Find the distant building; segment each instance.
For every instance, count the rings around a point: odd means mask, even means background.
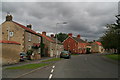
[[[94,53],[103,53],[104,51],[104,49],[101,43],[102,42],[94,41],[95,42],[91,43],[91,52]]]
[[[57,39],[57,43],[56,40],[54,37],[54,35],[51,35],[51,37],[47,36],[45,31],[43,31],[41,37],[42,35],[44,47],[43,54],[44,52],[43,56],[50,57],[55,57],[55,56],[60,54],[60,53],[63,49],[63,44],[59,41]],[[58,54],[57,55],[57,53],[58,53]]]
[[[1,24],[0,30],[2,30],[2,35],[1,35],[2,37],[1,42],[5,42],[4,41],[7,43],[2,43],[8,46],[4,47],[4,46],[2,47],[7,49],[3,49],[2,56],[3,60],[4,59],[3,61],[7,61],[2,63],[9,63],[10,61],[12,62],[13,57],[17,57],[17,62],[19,59],[18,55],[19,56],[21,55],[18,53],[23,52],[27,52],[29,50],[33,50],[32,58],[35,59],[40,59],[41,57],[41,50],[40,46],[41,42],[41,35],[39,35],[34,31],[32,29],[32,25],[28,25],[26,26],[22,25],[17,22],[13,21],[12,18],[13,18],[12,15],[7,15],[6,17],[6,21],[2,23],[2,26]],[[16,47],[12,44],[7,44],[10,42],[16,42],[21,44],[17,47]],[[15,49],[18,52],[14,52]],[[4,50],[8,50],[7,52]],[[12,58],[11,56],[12,54]],[[11,51],[12,50],[14,51]]]
[[[77,37],[73,37],[71,32],[70,34],[69,32],[68,37],[68,38],[63,41],[64,47],[64,49],[70,51],[71,53],[78,54],[82,54],[86,53],[86,45],[87,47],[86,41],[82,40],[80,35],[77,35]]]
[[[63,52],[64,48],[63,43],[59,41],[59,40],[54,37],[54,34],[51,34],[51,39],[54,40],[55,43],[53,44],[56,46],[53,46],[54,50],[54,55],[58,55],[59,56],[62,50]]]

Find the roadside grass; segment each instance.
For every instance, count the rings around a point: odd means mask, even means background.
[[[51,63],[39,63],[37,64],[29,64],[20,66],[14,67],[10,67],[5,69],[33,69],[45,66],[49,65]]]
[[[43,62],[47,62],[54,61],[58,61],[62,59],[60,58],[54,58],[50,59],[41,61]]]
[[[120,55],[116,54],[111,54],[109,55],[104,55],[107,57],[114,60],[120,60]]]

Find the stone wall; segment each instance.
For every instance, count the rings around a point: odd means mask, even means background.
[[[20,57],[20,53],[21,49],[20,50],[20,45],[14,44],[3,44],[1,43],[0,45],[2,45],[2,56],[1,55],[0,58],[2,57],[2,61],[2,65],[13,64],[19,62]]]

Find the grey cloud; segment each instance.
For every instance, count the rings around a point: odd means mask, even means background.
[[[2,10],[3,15],[2,16],[4,21],[6,13],[9,12],[14,16],[14,20],[21,23],[25,25],[29,23],[33,25],[33,28],[34,30],[42,32],[42,31],[46,31],[50,33],[55,33],[56,27],[56,23],[64,21],[66,21],[69,23],[66,25],[58,25],[57,27],[57,31],[60,32],[64,32],[68,33],[71,32],[76,35],[79,34],[81,34],[81,36],[90,40],[94,39],[98,39],[103,33],[105,30],[104,28],[106,24],[114,23],[115,19],[115,15],[116,15],[118,11],[117,6],[118,3],[105,2],[97,3],[91,2],[87,3],[77,2],[40,2],[23,2],[19,3],[13,2],[4,2],[2,6],[3,7]]]

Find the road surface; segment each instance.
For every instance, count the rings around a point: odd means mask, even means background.
[[[75,55],[70,58],[72,59],[63,59],[55,63],[55,64],[48,67],[47,68],[39,69],[35,71],[30,73],[22,76],[20,74],[19,78],[47,78],[51,79],[56,78],[118,78],[118,64],[114,61],[110,61],[106,59],[102,56],[97,54],[85,54],[83,55]]]

